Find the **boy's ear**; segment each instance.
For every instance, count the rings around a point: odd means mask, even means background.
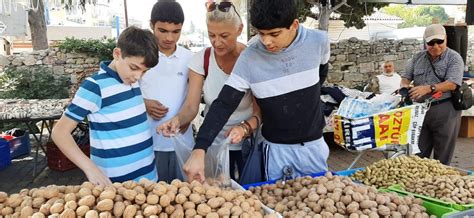
[[[153,33],[154,31],[154,25],[150,20],[150,28],[152,31]]]
[[[296,30],[298,29],[299,24],[299,20],[298,19],[294,19],[294,20],[291,25],[291,29],[292,28]]]
[[[114,60],[117,59],[121,58],[121,52],[120,48],[117,47],[113,49],[113,56]]]

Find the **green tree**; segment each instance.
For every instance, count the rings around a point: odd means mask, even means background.
[[[330,17],[333,13],[338,14],[345,23],[344,25],[347,27],[355,27],[359,29],[363,28],[365,25],[363,17],[367,15],[371,15],[376,9],[389,5],[386,3],[365,3],[358,0],[296,0],[297,2],[298,11],[300,20],[303,20],[307,17],[311,17],[318,20],[319,24],[318,29],[327,31],[329,26],[329,21]],[[314,7],[318,8],[316,14],[311,10]]]
[[[444,23],[448,20],[448,16],[445,11],[443,7],[439,6],[418,6],[408,7],[401,5],[396,5],[392,6],[386,7],[382,9],[383,12],[392,15],[397,16],[403,19],[404,21],[403,23],[399,24],[399,28],[405,28],[417,26],[427,26],[431,24],[433,19],[434,18],[438,19],[440,23]]]

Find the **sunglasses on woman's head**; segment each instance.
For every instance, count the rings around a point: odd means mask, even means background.
[[[434,39],[428,42],[427,43],[428,46],[434,46],[436,44],[440,45],[444,43],[444,40],[436,39]]]
[[[206,2],[205,4],[207,11],[207,12],[211,12],[217,9],[223,12],[229,12],[231,7],[233,7],[236,13],[240,18],[240,16],[235,7],[232,3],[233,2],[222,2],[218,3],[214,2]]]

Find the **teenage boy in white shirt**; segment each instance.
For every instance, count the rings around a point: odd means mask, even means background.
[[[150,26],[158,42],[159,48],[159,63],[145,74],[140,81],[140,86],[145,100],[145,104],[151,129],[153,136],[153,145],[155,154],[159,180],[170,183],[174,179],[183,179],[181,171],[175,153],[172,139],[158,134],[154,131],[160,124],[176,115],[179,111],[185,99],[187,92],[188,70],[187,66],[192,56],[192,52],[176,44],[180,37],[182,27],[184,20],[184,14],[180,4],[174,1],[164,0],[159,0],[154,6],[151,13]],[[192,128],[186,128],[183,133],[186,142],[192,145],[193,141]]]

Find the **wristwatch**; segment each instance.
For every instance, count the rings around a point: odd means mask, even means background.
[[[434,93],[436,90],[436,86],[434,85],[430,85],[431,93]]]

